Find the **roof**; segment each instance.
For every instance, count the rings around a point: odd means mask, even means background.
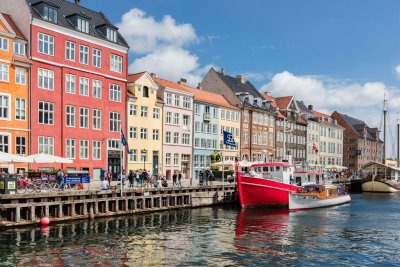
[[[203,102],[215,105],[233,109],[237,109],[238,108],[234,106],[229,103],[222,95],[203,90],[191,87],[185,84],[181,83],[177,83],[156,77],[153,77],[154,81],[158,84],[162,86],[194,94],[194,100],[199,102]]]
[[[288,109],[289,105],[291,102],[293,98],[293,96],[286,96],[284,97],[279,97],[275,98],[276,103],[279,109],[283,110]]]
[[[12,19],[10,15],[4,13],[0,13],[2,14],[4,18],[15,33],[16,34],[16,38],[21,39],[26,41],[26,39],[23,35],[19,28],[17,26]]]
[[[313,116],[316,118],[323,118],[324,120],[318,122],[320,122],[329,125],[334,126],[340,128],[345,128],[339,125],[340,124],[336,124],[335,125],[334,120],[330,115],[316,111],[312,111]],[[325,119],[332,119],[331,122],[328,122],[330,121]]]
[[[55,6],[59,7],[58,12],[58,25],[75,31],[79,31],[74,27],[74,25],[66,18],[75,14],[90,18],[89,22],[90,26],[89,35],[98,38],[105,40],[111,43],[115,43],[108,40],[96,27],[103,25],[108,25],[113,28],[117,29],[108,19],[102,12],[97,12],[86,8],[80,5],[64,0],[26,0],[31,10],[32,17],[42,20],[44,20],[37,10],[34,6],[40,2],[48,3]],[[125,47],[129,47],[127,43],[120,33],[118,31],[117,36],[117,44]],[[48,22],[47,20],[44,21]]]
[[[307,122],[303,117],[299,116],[297,120],[297,123],[303,124],[307,125]]]
[[[128,83],[133,83],[137,81],[142,75],[146,73],[144,70],[143,72],[141,72],[133,74],[129,74],[128,77]]]
[[[226,85],[235,93],[247,92],[251,95],[256,98],[263,98],[260,92],[256,89],[254,85],[248,81],[242,82],[237,78],[215,71],[217,74]]]
[[[311,112],[308,108],[304,103],[303,101],[298,101],[296,100],[297,105],[299,109],[301,112],[305,112],[309,113]]]
[[[13,59],[13,61],[16,61],[28,64],[31,64],[32,62],[31,60],[26,57],[23,56],[19,56],[14,54]]]
[[[377,134],[375,133],[379,130],[376,128],[371,128],[363,121],[347,115],[345,114],[339,113],[337,112],[343,119],[349,127],[353,129],[360,137],[363,137],[363,130],[366,129],[366,138],[370,140],[376,141],[372,134]]]

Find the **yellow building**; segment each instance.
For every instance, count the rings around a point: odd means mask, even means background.
[[[162,144],[163,138],[162,134],[163,116],[163,101],[157,97],[158,86],[153,80],[148,72],[140,72],[142,73],[130,74],[128,77],[127,115],[127,138],[130,151],[128,158],[128,170],[136,170],[145,169],[152,172],[153,175],[162,173]]]
[[[220,125],[220,132],[218,136],[219,152],[222,152],[223,154],[224,161],[229,160],[234,161],[236,157],[240,161],[240,152],[239,147],[240,149],[241,118],[240,114],[241,114],[240,110],[231,105],[226,100],[226,103],[220,105],[219,112],[218,125]],[[223,131],[227,131],[233,134],[235,139],[236,145],[235,147],[229,146],[223,144]]]
[[[29,76],[31,63],[26,54],[27,50],[27,42],[23,35],[9,15],[0,13],[0,151],[14,154],[25,155],[29,153],[29,139],[30,135],[29,124]],[[0,169],[5,171],[11,173],[27,170],[29,164],[6,164],[2,163]]]

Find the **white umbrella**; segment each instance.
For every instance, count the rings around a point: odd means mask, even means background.
[[[240,165],[238,166],[243,167],[249,167],[255,163],[251,162],[250,162],[243,160],[237,163]]]
[[[31,159],[33,163],[73,163],[73,161],[69,159],[56,156],[52,155],[44,154],[35,154],[27,157],[30,161]]]
[[[223,162],[222,161],[220,162],[216,162],[211,164],[211,166],[234,166],[235,164],[235,162],[231,160],[227,160]]]
[[[32,162],[27,158],[22,156],[16,155],[10,153],[0,152],[0,162],[17,163],[27,163]]]

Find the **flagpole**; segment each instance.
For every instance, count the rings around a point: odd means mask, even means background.
[[[123,191],[122,176],[124,163],[123,162],[123,145],[124,147],[122,140],[123,137],[122,124],[120,124],[120,155],[121,162],[120,167],[121,167],[120,172],[120,194],[121,198],[123,195]]]
[[[225,203],[225,199],[224,184],[224,162],[223,149],[221,150],[222,164],[222,178],[223,194],[223,200]]]

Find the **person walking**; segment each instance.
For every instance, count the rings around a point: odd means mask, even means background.
[[[175,171],[172,178],[173,178],[173,186],[177,185],[177,172]]]
[[[61,169],[59,169],[56,175],[59,188],[59,190],[63,190],[63,180],[64,174]]]
[[[181,181],[182,179],[182,175],[180,170],[178,173],[178,186],[181,187],[182,187]]]
[[[135,180],[133,170],[129,170],[128,178],[129,182],[129,187],[130,189],[134,188],[134,178]]]
[[[110,169],[107,173],[107,179],[110,189],[111,187],[112,173]]]

